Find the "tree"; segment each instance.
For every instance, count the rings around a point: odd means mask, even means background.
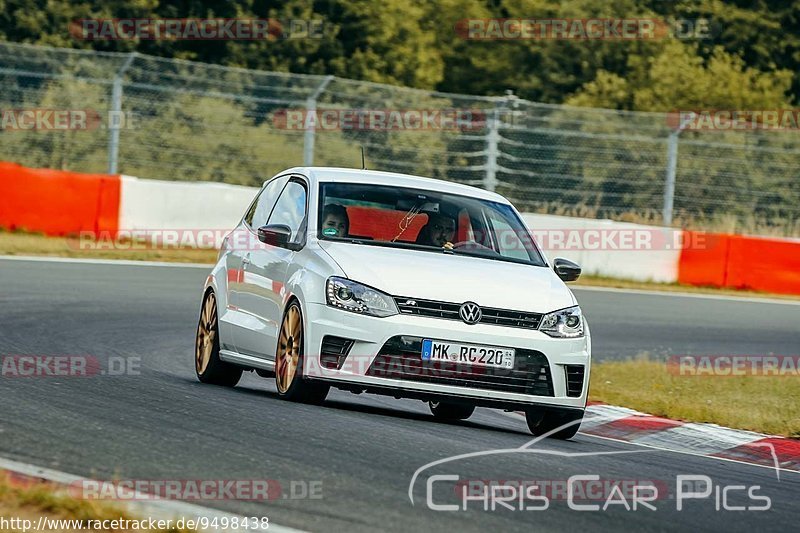
[[[748,67],[741,57],[726,52],[720,47],[715,48],[707,61],[697,54],[697,45],[692,46],[671,40],[656,57],[631,56],[628,61],[628,72],[625,78],[607,71],[598,72],[597,78],[566,99],[566,103],[583,106],[650,111],[669,111],[677,109],[711,108],[726,109],[775,109],[789,106],[789,93],[793,74],[787,70],[764,72]]]

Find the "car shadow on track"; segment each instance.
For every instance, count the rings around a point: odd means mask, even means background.
[[[528,435],[525,431],[485,424],[469,420],[459,421],[444,421],[436,419],[431,414],[421,413],[417,413],[409,411],[350,402],[339,400],[327,400],[322,406],[341,410],[364,413],[366,414],[392,417],[426,422],[444,426],[453,426],[477,429],[482,429],[499,432]]]
[[[524,430],[524,420],[520,420],[521,426],[519,430],[512,428],[485,424],[469,420],[461,421],[444,421],[435,419],[432,414],[411,411],[404,409],[399,409],[356,402],[352,402],[337,398],[338,399],[327,399],[322,405],[314,407],[389,417],[399,419],[417,421],[436,424],[440,426],[451,426],[476,429],[480,429],[516,435],[531,436],[528,432]],[[288,405],[293,405],[281,399],[276,391],[272,390],[254,387],[253,384],[244,384],[231,389],[223,387],[214,387],[220,390],[227,390],[233,393],[242,394],[255,397],[266,397]],[[191,378],[187,378],[183,380],[192,385],[203,387],[210,387]],[[363,398],[379,398],[382,396],[363,395]],[[361,395],[352,395],[354,399]]]

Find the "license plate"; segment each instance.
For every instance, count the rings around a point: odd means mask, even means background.
[[[422,359],[428,361],[445,361],[453,363],[467,364],[475,366],[492,367],[512,369],[514,365],[515,350],[508,348],[437,341],[430,339],[424,339],[422,345]]]

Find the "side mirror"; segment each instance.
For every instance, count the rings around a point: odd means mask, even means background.
[[[291,230],[288,226],[281,224],[273,224],[259,227],[257,231],[257,235],[260,242],[273,246],[285,248],[290,248]]]
[[[577,264],[564,258],[556,258],[553,262],[553,268],[559,278],[565,282],[569,282],[577,280],[581,273],[581,267]]]

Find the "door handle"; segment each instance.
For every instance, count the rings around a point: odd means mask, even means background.
[[[246,269],[247,267],[251,262],[249,258],[249,253],[248,255],[242,258],[242,265],[243,269]]]

